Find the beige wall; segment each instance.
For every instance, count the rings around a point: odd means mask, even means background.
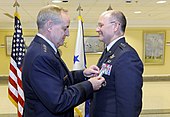
[[[142,60],[143,60],[143,51],[144,53],[143,44],[143,31],[153,31],[162,30],[166,32],[166,42],[170,41],[170,29],[168,28],[162,28],[164,29],[158,28],[140,28],[142,29],[138,28],[131,28],[127,30],[126,35],[127,40],[137,51]],[[159,75],[170,74],[170,69],[169,71],[170,63],[170,56],[169,54],[170,50],[170,46],[166,46],[166,43],[165,46],[165,63],[162,65],[145,65],[144,68],[144,75]]]
[[[143,54],[143,31],[152,30],[165,30],[166,32],[166,42],[169,41],[170,43],[170,28],[162,28],[164,29],[156,28],[128,28],[126,32],[126,36],[127,42],[128,42],[136,49],[138,53],[142,60]],[[72,70],[73,60],[74,51],[75,47],[75,43],[76,39],[77,31],[76,29],[70,29],[70,35],[67,39],[66,37],[67,47],[60,47],[60,48],[62,51],[62,57],[66,63],[70,70]],[[162,65],[145,65],[144,75],[159,75],[170,74],[169,65],[170,67],[170,56],[169,51],[170,53],[170,46],[165,46],[165,63]],[[0,76],[3,75],[8,75],[9,71],[10,56],[7,56],[6,53],[6,49],[5,47],[1,47],[0,50]],[[89,66],[93,64],[96,64],[100,56],[100,54],[88,54],[86,55],[87,61],[87,66]],[[1,28],[0,33],[0,45],[6,44],[5,37],[5,36],[12,35],[13,35],[13,30],[2,30]],[[98,34],[94,31],[96,30],[88,29],[88,30],[86,29],[84,34],[90,36],[95,36]],[[37,31],[35,30],[24,30],[23,32],[25,36],[29,35],[35,35]]]
[[[163,113],[166,109],[170,109],[170,94],[168,93],[170,88],[170,82],[144,82],[143,89],[143,110],[150,110],[155,112],[155,110],[151,110],[154,109],[162,109]],[[137,51],[140,57],[142,58],[143,54],[143,30],[155,30],[158,28],[145,29],[147,28],[128,28],[126,35],[127,40]],[[170,46],[165,46],[165,64],[163,65],[145,65],[145,68],[144,75],[159,75],[170,74],[169,65],[170,67],[170,53],[169,55],[170,50]],[[67,48],[63,47],[61,47],[62,52],[62,56],[63,58],[70,70],[72,69],[73,61],[73,57],[74,53],[75,45],[77,30],[73,29],[75,30],[70,30],[70,37],[66,39],[67,44]],[[2,113],[3,114],[15,114],[17,113],[16,109],[12,103],[9,100],[7,96],[7,90],[8,86],[6,82],[3,86],[2,82],[0,82],[0,90],[1,94],[0,97],[2,98],[0,101],[0,117]],[[0,76],[3,75],[8,75],[9,71],[10,56],[6,56],[6,49],[2,47],[0,49]],[[87,66],[91,65],[92,64],[96,64],[98,59],[100,56],[100,54],[87,54]],[[0,45],[6,44],[5,43],[5,36],[9,35],[13,35],[13,30],[0,30]],[[24,30],[24,35],[35,35],[37,31],[35,30]],[[92,36],[97,35],[97,33],[93,30],[85,30],[85,35]],[[170,29],[164,29],[162,30],[166,30],[166,41],[170,41]],[[163,115],[157,115],[151,116],[150,114],[147,116],[146,114],[146,117],[163,117]],[[140,117],[145,117],[144,115]],[[168,117],[169,115],[165,116]]]
[[[5,30],[0,29],[0,45],[5,45],[5,47],[0,47],[0,76],[5,76],[9,74],[9,70],[10,56],[9,57],[6,53],[6,41],[5,37],[8,36],[13,36],[13,31],[12,29],[10,30],[5,29]],[[24,34],[25,35],[30,35],[28,36],[33,35],[37,34],[36,33],[36,30],[23,30]]]

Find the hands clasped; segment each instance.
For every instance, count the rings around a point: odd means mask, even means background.
[[[95,91],[98,90],[103,86],[101,85],[105,82],[105,78],[97,76],[98,77],[93,77],[87,80],[90,81],[93,87],[94,92]]]
[[[89,77],[91,78],[87,80],[90,81],[93,87],[93,89],[94,91],[99,90],[102,86],[103,83],[106,82],[104,77],[100,76],[98,76],[100,72],[100,69],[95,65],[93,65],[83,71],[84,75],[84,76]]]

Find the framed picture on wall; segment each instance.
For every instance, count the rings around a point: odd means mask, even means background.
[[[99,53],[100,54],[104,51],[105,45],[103,42],[99,41],[99,37],[97,36],[86,36],[84,37],[85,47],[85,52],[87,53],[91,53],[96,54],[94,53],[98,54]]]
[[[144,43],[144,63],[147,64],[164,64],[164,58],[165,54],[164,56],[165,50],[165,31],[144,31],[143,35],[144,39],[143,37]]]
[[[5,40],[6,38],[6,53],[7,55],[11,55],[12,47],[12,42],[13,36],[6,36]],[[34,37],[35,36],[24,36],[25,45],[26,49],[30,44]]]

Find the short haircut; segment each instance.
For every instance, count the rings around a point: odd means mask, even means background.
[[[62,19],[61,12],[67,12],[67,10],[66,10],[61,7],[54,5],[50,5],[43,7],[38,14],[37,19],[37,23],[38,29],[39,29],[43,28],[46,23],[50,20],[54,22],[52,23],[59,24],[57,23],[62,23]]]
[[[109,10],[108,12],[107,10],[105,14],[109,14],[110,16],[110,20],[113,21],[111,20],[115,20],[119,22],[120,22],[121,30],[123,32],[125,32],[127,21],[125,16],[121,11]]]

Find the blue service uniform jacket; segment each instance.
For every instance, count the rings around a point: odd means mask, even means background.
[[[117,41],[107,53],[104,52],[98,62],[98,66],[102,69],[102,65],[107,66],[108,71],[107,69],[105,72],[103,76],[106,80],[107,83],[105,87],[103,87],[98,91],[94,93],[93,98],[91,102],[90,114],[91,116],[89,117],[138,117],[141,111],[142,107],[142,89],[143,81],[142,77],[143,69],[143,64],[140,59],[136,51],[129,45],[125,42],[125,38],[121,38],[121,39]]]
[[[84,77],[82,71],[80,71],[70,72],[67,67],[63,61],[47,42],[38,36],[36,36],[27,50],[27,52],[24,59],[23,66],[22,74],[23,82],[23,86],[25,98],[24,111],[24,116],[22,117],[73,117],[74,115],[74,107],[80,104],[91,97],[93,93],[93,89],[91,83],[88,81],[84,81]]]

